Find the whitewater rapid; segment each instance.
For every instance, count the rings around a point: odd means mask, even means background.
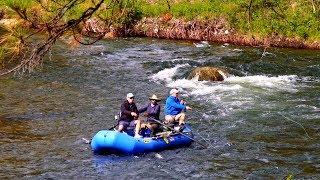
[[[221,115],[225,116],[237,110],[247,110],[259,103],[265,98],[280,93],[293,93],[297,92],[299,76],[295,75],[287,75],[275,76],[259,75],[245,76],[241,77],[232,75],[221,82],[198,81],[196,78],[192,79],[187,79],[184,77],[180,78],[176,78],[180,70],[187,67],[192,68],[188,63],[183,64],[178,64],[171,68],[166,68],[154,74],[149,77],[150,81],[162,84],[169,88],[178,88],[182,93],[182,98],[191,98],[198,101],[201,104],[213,104],[218,105],[217,109],[213,109],[212,111],[222,111]]]

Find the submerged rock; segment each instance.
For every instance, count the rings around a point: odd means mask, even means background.
[[[197,67],[189,74],[188,79],[190,79],[197,78],[199,82],[200,81],[222,81],[229,76],[229,73],[225,70],[221,68],[213,67]]]

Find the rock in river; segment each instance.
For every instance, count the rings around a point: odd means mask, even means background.
[[[200,81],[222,81],[229,76],[229,73],[225,70],[221,68],[213,67],[197,67],[189,74],[188,79],[191,79],[196,78]]]

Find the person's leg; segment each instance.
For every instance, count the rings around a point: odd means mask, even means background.
[[[123,121],[119,121],[118,131],[121,132],[125,130],[126,130],[127,126],[128,128],[129,122]]]
[[[174,122],[175,118],[175,117],[170,115],[166,115],[165,118],[165,124],[169,124]]]
[[[137,134],[138,136],[140,131],[141,125],[141,120],[136,120],[134,121],[135,125],[135,137]]]
[[[151,133],[151,135],[154,136],[159,130],[158,131],[159,125],[158,123],[152,123],[148,125],[150,125]]]
[[[124,126],[120,124],[118,127],[118,131],[121,132],[123,131],[124,127]]]
[[[175,120],[179,122],[179,125],[184,125],[185,124],[185,120],[186,114],[185,113],[181,113],[177,115],[176,114]]]

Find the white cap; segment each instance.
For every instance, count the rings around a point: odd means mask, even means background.
[[[173,94],[179,93],[179,90],[175,88],[170,90],[170,95],[175,95]]]
[[[127,96],[127,98],[131,98],[134,97],[133,93],[128,93]]]

